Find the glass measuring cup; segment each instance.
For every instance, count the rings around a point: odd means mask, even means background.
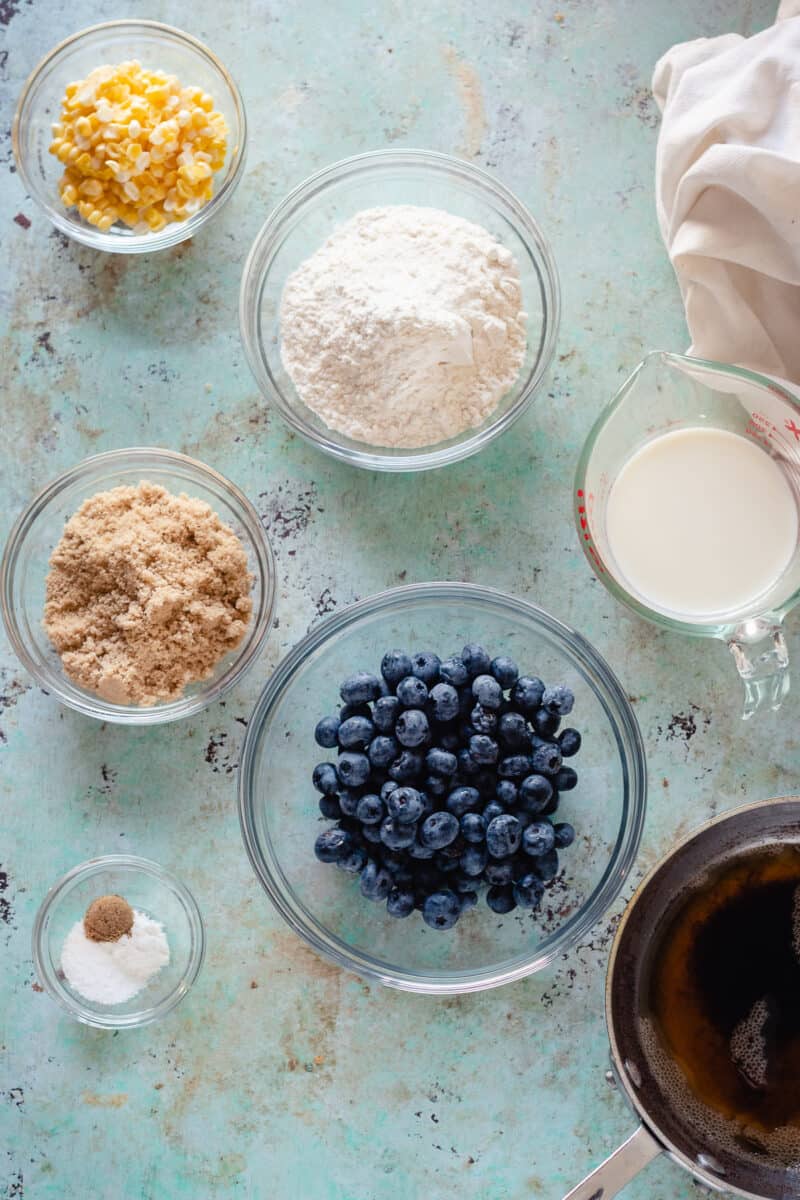
[[[595,574],[613,596],[641,616],[665,628],[693,636],[717,638],[727,643],[745,687],[744,718],[748,718],[763,704],[777,710],[790,687],[789,660],[782,626],[785,615],[800,601],[800,542],[784,571],[744,608],[697,619],[653,607],[633,592],[615,563],[606,532],[607,503],[612,486],[624,464],[644,445],[664,433],[691,428],[718,429],[745,436],[771,457],[781,470],[800,509],[800,399],[777,382],[739,367],[663,352],[653,352],[640,363],[600,415],[587,438],[576,472],[574,510],[581,545]]]

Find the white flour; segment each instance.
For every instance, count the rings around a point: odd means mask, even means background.
[[[518,266],[512,254],[484,228],[440,210],[414,206],[391,206],[364,210],[334,231],[325,244],[290,276],[283,291],[280,314],[283,363],[304,402],[329,426],[357,440],[381,446],[412,448],[434,444],[482,423],[513,384],[525,359],[526,335]]]
[[[134,923],[130,933],[122,935],[117,941],[105,942],[93,941],[86,936],[83,920],[76,922],[67,936],[62,949],[61,966],[69,986],[90,1001],[112,1005],[126,1002],[140,992],[157,972],[170,961],[169,947],[163,925],[134,909]]]

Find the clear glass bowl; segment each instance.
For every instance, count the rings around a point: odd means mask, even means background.
[[[230,197],[241,179],[245,162],[246,140],[246,116],[239,89],[223,64],[197,39],[175,28],[154,21],[121,19],[92,26],[65,39],[38,64],[24,85],[12,125],[12,147],[23,186],[61,232],[97,250],[125,253],[146,253],[172,246],[194,236]],[[215,174],[213,199],[187,220],[168,224],[160,233],[135,234],[122,224],[102,233],[61,202],[57,186],[64,169],[48,149],[52,140],[51,125],[59,119],[64,89],[69,82],[83,78],[93,69],[108,62],[113,65],[136,58],[148,69],[162,69],[177,76],[185,86],[200,86],[212,96],[216,109],[224,115],[229,131],[225,166]]]
[[[444,154],[418,150],[383,150],[362,154],[325,168],[298,186],[272,212],[256,238],[245,265],[240,292],[240,328],[247,358],[261,391],[292,428],[323,451],[359,467],[397,472],[429,469],[466,458],[508,429],[530,404],[554,354],[559,322],[559,286],[555,263],[548,242],[532,216],[510,190],[483,169]],[[420,449],[386,448],[355,441],[331,429],[302,402],[280,359],[279,305],[287,277],[323,244],[333,229],[366,207],[408,204],[440,208],[485,227],[514,254],[521,272],[523,303],[529,314],[527,354],[516,383],[484,423],[448,441]]]
[[[34,498],[16,522],[10,534],[0,566],[0,600],[6,631],[17,655],[41,687],[67,705],[87,715],[110,722],[145,725],[168,722],[194,714],[222,696],[247,671],[261,651],[271,629],[275,602],[275,565],[270,543],[255,509],[237,487],[213,469],[179,453],[156,448],[133,448],[106,452],[87,459],[55,479]],[[78,686],[66,676],[59,656],[46,634],[43,622],[45,587],[51,553],[61,536],[64,525],[84,500],[98,492],[122,485],[136,486],[142,479],[161,485],[174,494],[183,492],[208,504],[242,541],[253,578],[251,619],[242,642],[219,662],[210,677],[189,685],[179,699],[150,706],[113,704]]]
[[[48,994],[79,1022],[99,1028],[120,1029],[142,1026],[163,1017],[185,997],[199,973],[205,953],[205,935],[201,915],[193,896],[183,884],[158,864],[143,858],[125,855],[109,855],[90,860],[72,869],[49,890],[36,916],[32,938],[34,964],[38,977]],[[169,945],[170,961],[153,978],[139,994],[122,1004],[110,1005],[90,1001],[71,988],[61,969],[61,952],[67,935],[95,898],[111,893],[122,895],[131,906],[163,924]]]
[[[624,690],[601,657],[580,635],[532,604],[484,587],[440,582],[400,587],[363,600],[320,624],[293,649],[267,683],[248,726],[239,779],[240,818],[247,852],[265,891],[288,924],[315,949],[339,965],[392,987],[431,994],[462,993],[494,987],[533,973],[551,963],[598,921],[620,892],[639,845],[646,804],[646,766],[640,731]],[[314,859],[313,842],[324,823],[310,779],[314,765],[336,753],[319,749],[313,736],[316,720],[337,707],[339,681],[357,669],[377,671],[383,653],[396,645],[450,654],[469,641],[480,641],[494,654],[511,654],[523,670],[534,671],[548,682],[565,682],[575,691],[574,723],[583,733],[583,745],[575,764],[581,779],[576,790],[564,793],[557,814],[576,826],[576,843],[560,855],[564,874],[549,886],[539,913],[517,910],[502,918],[488,910],[484,897],[447,934],[428,929],[417,912],[402,921],[388,916],[384,905],[364,900],[353,877]]]

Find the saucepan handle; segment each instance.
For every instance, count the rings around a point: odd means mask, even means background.
[[[609,1200],[631,1181],[645,1166],[662,1152],[663,1147],[641,1123],[634,1133],[611,1154],[608,1158],[565,1196],[563,1200]]]

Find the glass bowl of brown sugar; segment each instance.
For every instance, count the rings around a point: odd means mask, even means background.
[[[115,723],[146,725],[176,720],[199,712],[234,686],[259,655],[271,630],[275,603],[275,563],[268,538],[255,509],[239,488],[212,468],[182,454],[158,448],[129,448],[95,455],[60,475],[33,498],[12,528],[0,566],[0,602],[6,630],[14,651],[40,687],[80,713]]]

